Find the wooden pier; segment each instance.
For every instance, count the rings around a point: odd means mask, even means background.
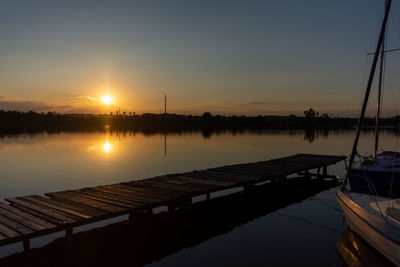
[[[59,231],[65,231],[67,240],[71,240],[74,227],[83,225],[122,215],[129,214],[129,220],[134,221],[137,214],[149,212],[158,207],[167,206],[170,212],[177,208],[190,207],[194,197],[206,195],[208,200],[211,193],[227,189],[243,187],[245,190],[263,182],[275,182],[286,179],[288,175],[297,174],[307,178],[318,177],[328,177],[327,166],[334,164],[344,159],[344,156],[337,156],[302,154],[260,162],[233,165],[183,173],[172,174],[135,181],[109,185],[57,192],[47,193],[43,196],[35,195],[11,198],[6,199],[10,204],[0,203],[0,245],[23,241],[25,251],[30,248],[30,239]],[[318,169],[317,173],[309,173],[313,169]]]

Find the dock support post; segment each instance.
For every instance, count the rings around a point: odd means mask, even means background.
[[[323,166],[323,178],[326,178],[327,176],[327,166],[325,166],[327,165]]]
[[[168,212],[170,213],[175,212],[175,206],[173,205],[169,205],[167,206],[168,208]]]
[[[210,193],[207,193],[206,195],[206,199],[207,201],[210,200]]]
[[[153,214],[153,210],[151,209],[146,209],[142,210],[136,210],[132,211],[129,213],[128,222],[130,224],[135,223],[139,221],[143,221],[144,218],[147,218]]]
[[[73,228],[71,227],[67,227],[69,228],[66,228],[65,232],[66,244],[68,247],[72,245],[72,244]]]
[[[168,209],[168,212],[172,213],[176,211],[177,209],[182,210],[187,210],[192,208],[192,198],[186,198],[171,202],[167,205]]]
[[[287,175],[280,175],[279,178],[280,181],[284,181],[287,180]]]
[[[244,185],[243,188],[243,193],[250,193],[253,189],[254,191],[255,186],[252,184],[246,184],[248,185]]]
[[[310,170],[306,170],[296,173],[301,177],[305,178],[306,179],[312,179],[312,174],[308,171]]]
[[[26,252],[30,250],[30,239],[23,239],[23,248],[24,252]]]

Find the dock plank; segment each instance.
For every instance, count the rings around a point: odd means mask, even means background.
[[[135,181],[136,182],[129,183],[129,182],[121,184],[124,188],[139,192],[150,196],[155,196],[159,198],[161,198],[165,200],[169,200],[178,197],[184,197],[190,194],[187,192],[177,192],[174,190],[165,190],[165,188],[161,188],[142,183],[139,183]]]
[[[114,188],[112,189],[111,189],[107,187],[103,186],[99,188],[91,188],[91,190],[100,192],[104,194],[106,194],[110,196],[126,200],[139,204],[144,205],[148,205],[156,203],[148,198],[141,197],[137,195],[136,195],[132,192],[130,193],[126,192],[122,192]]]
[[[46,229],[46,227],[39,224],[31,220],[20,216],[5,209],[0,208],[0,215],[4,216],[26,226],[27,227],[34,230],[38,231]]]
[[[171,183],[169,182],[170,178],[166,177],[162,179],[160,179],[157,181],[148,181],[147,180],[146,185],[151,187],[165,189],[170,191],[179,193],[183,196],[187,196],[185,195],[190,194],[193,192],[197,192],[200,191],[209,190],[213,188],[213,186],[201,184],[194,184],[180,185],[175,183]]]
[[[21,234],[16,231],[12,229],[6,225],[5,225],[1,223],[0,224],[0,233],[8,238],[12,238],[16,237],[20,235]]]
[[[188,180],[190,179],[186,179],[186,180],[181,178],[175,177],[170,176],[165,182],[171,184],[175,184],[181,187],[187,187],[193,188],[194,191],[201,191],[208,190],[212,190],[217,187],[219,187],[222,185],[216,185],[215,183],[207,182],[209,183],[203,182],[198,182],[200,181],[194,182]]]
[[[87,190],[88,191],[84,191],[80,190],[78,191],[71,191],[70,193],[74,194],[94,200],[108,204],[118,207],[125,208],[137,208],[139,205],[132,202],[127,201],[116,198],[114,198],[103,193],[99,193]]]
[[[6,237],[6,236],[1,233],[0,234],[0,241],[3,240],[9,239]]]
[[[17,232],[21,234],[28,234],[33,232],[33,230],[29,228],[24,225],[17,222],[2,215],[0,215],[0,223],[7,226]]]
[[[265,176],[255,175],[250,175],[246,172],[233,171],[228,169],[223,169],[217,170],[213,169],[209,169],[205,171],[201,174],[206,178],[207,177],[213,177],[221,179],[235,183],[239,183],[248,182],[258,181],[261,179],[266,179],[266,177]]]
[[[157,190],[162,192],[166,194],[168,193],[174,197],[183,196],[181,197],[190,195],[190,192],[191,188],[180,187],[176,185],[170,184],[166,184],[160,179],[156,179],[158,180],[146,181],[139,181],[132,184],[136,187],[142,187],[157,191]]]
[[[33,217],[38,218],[49,223],[57,226],[64,223],[64,222],[52,217],[42,213],[36,211],[28,208],[22,205],[20,205],[16,203],[11,203],[10,205],[14,208],[26,214],[30,214]]]
[[[227,167],[217,168],[212,171],[226,173],[238,173],[250,176],[258,177],[258,179],[267,178],[269,173],[267,172],[260,171],[249,168],[242,166],[235,166],[237,167],[231,166],[233,167]]]
[[[140,187],[136,187],[131,185],[123,184],[116,184],[112,185],[108,185],[107,187],[124,192],[129,192],[141,197],[150,199],[152,201],[156,203],[161,203],[171,199],[174,196],[167,195],[169,196],[165,196],[165,194],[158,194],[157,190],[156,192],[144,189]]]
[[[63,216],[72,220],[73,221],[77,221],[83,219],[80,217],[66,212],[59,209],[54,208],[44,204],[29,200],[29,196],[25,196],[23,197],[17,197],[17,199],[21,200],[34,206],[45,210],[54,214]],[[66,222],[66,221],[63,223],[72,223],[70,222]]]
[[[195,171],[197,172],[187,173],[182,174],[186,177],[190,177],[192,178],[205,180],[214,181],[226,183],[230,183],[236,185],[249,182],[249,180],[245,180],[242,178],[235,178],[233,177],[229,174],[217,172],[207,171]]]
[[[64,213],[69,214],[68,216],[72,215],[80,218],[87,219],[92,218],[92,216],[87,214],[64,207],[63,206],[55,205],[51,203],[45,199],[41,200],[33,197],[34,196],[25,196],[24,199],[43,206],[60,211]]]
[[[38,217],[32,215],[14,207],[10,205],[2,203],[0,203],[0,208],[6,210],[23,218],[28,221],[31,221],[42,226],[46,228],[54,228],[56,225],[49,222]]]
[[[69,191],[65,191],[61,192],[47,193],[45,195],[49,196],[56,199],[62,199],[80,204],[82,204],[93,208],[97,208],[110,212],[119,212],[123,210],[125,210],[124,209],[118,206],[110,205],[106,203],[99,201],[94,200],[85,196],[82,196],[74,194]]]
[[[107,213],[106,211],[99,209],[92,208],[88,206],[83,205],[76,203],[66,202],[59,199],[48,198],[46,197],[36,195],[30,197],[47,202],[58,206],[63,207],[90,215],[90,216],[94,217],[103,215]]]
[[[178,176],[174,176],[173,179],[180,179],[186,182],[187,181],[191,182],[192,183],[196,183],[212,185],[218,187],[229,187],[235,185],[235,183],[231,182],[227,182],[212,180],[197,178],[189,177],[184,175],[180,175]]]
[[[61,224],[68,223],[73,223],[75,220],[63,215],[49,210],[19,199],[15,198],[7,198],[6,201],[17,204],[23,206],[27,208],[43,214],[58,220]]]

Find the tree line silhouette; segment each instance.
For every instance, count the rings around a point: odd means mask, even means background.
[[[290,116],[275,116],[271,115],[267,116],[231,116],[213,115],[209,112],[205,112],[201,115],[156,114],[150,113],[127,115],[121,114],[117,115],[103,114],[99,115],[81,114],[62,114],[54,112],[42,113],[38,113],[33,111],[27,112],[0,110],[0,131],[5,132],[27,131],[25,132],[76,130],[101,130],[107,127],[117,130],[162,131],[225,130],[238,130],[301,129],[348,129],[356,126],[358,118],[340,117],[332,117],[325,113],[321,115],[311,107],[309,110],[304,111],[304,116],[288,115]],[[400,116],[381,118],[380,125],[383,127],[397,127],[400,122]],[[365,123],[365,127],[372,127],[375,123],[375,118],[366,118]]]

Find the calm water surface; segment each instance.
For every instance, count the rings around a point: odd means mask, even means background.
[[[0,140],[0,160],[1,164],[0,199],[30,194],[42,194],[47,192],[135,180],[169,173],[189,171],[231,164],[264,160],[300,153],[311,153],[347,155],[350,151],[354,135],[353,131],[341,132],[265,131],[261,132],[230,133],[214,134],[209,137],[200,133],[146,135],[131,132],[123,133],[110,132],[80,133],[68,133],[3,136]],[[153,264],[159,266],[193,265],[197,266],[246,265],[306,265],[340,265],[339,257],[334,248],[336,243],[346,228],[342,215],[317,201],[311,199],[292,205],[238,227],[226,234],[215,237],[199,245],[169,256]],[[381,147],[392,150],[398,148],[398,137],[386,131],[381,138]],[[359,149],[360,154],[368,154],[372,149],[373,134],[367,132],[361,139]],[[337,189],[333,189],[320,193],[317,197],[332,205],[337,206],[333,196]],[[330,173],[344,174],[343,162],[330,168]]]

